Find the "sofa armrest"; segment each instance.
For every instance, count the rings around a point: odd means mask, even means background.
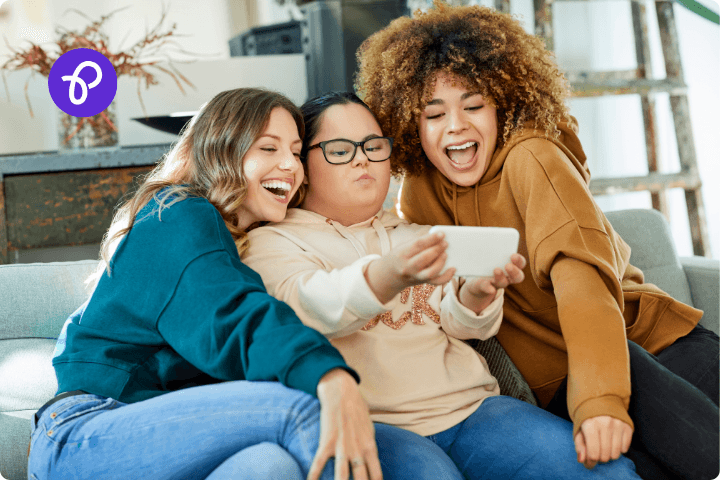
[[[693,305],[697,308],[703,310],[704,314],[700,322],[701,325],[719,334],[720,326],[720,261],[697,256],[692,257],[680,257],[681,266],[682,265],[690,287]]]

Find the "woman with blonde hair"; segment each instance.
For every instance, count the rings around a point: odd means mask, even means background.
[[[283,220],[289,200],[304,179],[299,157],[304,129],[301,113],[291,101],[276,92],[248,88],[222,92],[201,108],[172,150],[118,212],[102,247],[102,270],[91,297],[65,322],[53,360],[60,393],[38,410],[33,426],[28,471],[31,479],[205,479],[247,478],[308,479],[350,478],[380,480],[385,469],[390,479],[399,468],[427,479],[411,465],[401,464],[408,432],[372,424],[357,385],[359,378],[323,336],[302,324],[288,305],[269,297],[259,276],[239,260],[247,246],[247,229],[258,222]],[[442,458],[429,472],[439,478],[457,478],[454,470],[444,468]],[[383,451],[379,460],[375,434]],[[334,467],[323,468],[333,456]]]
[[[521,232],[519,252],[528,259],[524,281],[507,287],[503,323],[496,335],[546,410],[574,422],[573,436],[579,460],[589,468],[628,453],[642,478],[714,478],[718,473],[718,336],[697,324],[703,313],[672,298],[655,286],[644,282],[643,273],[629,263],[630,249],[612,227],[590,195],[588,163],[577,135],[577,124],[565,104],[570,87],[541,39],[527,33],[513,17],[485,7],[452,7],[436,0],[434,8],[410,18],[404,16],[365,40],[359,51],[358,90],[380,121],[381,128],[397,139],[392,172],[404,176],[399,208],[409,221],[425,224],[511,227]]]

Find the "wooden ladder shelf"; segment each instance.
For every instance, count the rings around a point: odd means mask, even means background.
[[[578,97],[636,94],[640,95],[645,131],[648,171],[646,176],[616,178],[592,178],[590,188],[593,195],[604,195],[637,191],[650,191],[653,208],[668,216],[666,190],[672,188],[684,188],[694,254],[701,256],[710,256],[710,246],[694,141],[689,112],[687,94],[680,54],[672,0],[654,0],[666,70],[666,79],[653,79],[650,71],[651,65],[646,7],[646,0],[630,0],[636,52],[637,68],[633,70],[606,72],[565,72],[573,90],[573,96]],[[655,95],[659,92],[669,93],[680,163],[680,173],[659,173],[657,129]],[[535,33],[544,38],[548,49],[553,50],[552,4],[559,1],[594,1],[590,0],[534,0],[535,20]],[[495,6],[499,11],[510,12],[509,0],[496,0]]]

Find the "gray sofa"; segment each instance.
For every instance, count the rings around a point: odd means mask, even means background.
[[[0,475],[9,480],[26,479],[26,459],[30,430],[30,417],[46,401],[54,396],[57,386],[51,362],[55,341],[65,320],[88,296],[84,281],[97,265],[96,261],[89,260],[74,262],[0,266]],[[678,258],[665,219],[657,212],[650,210],[625,210],[606,214],[614,227],[633,248],[631,262],[643,270],[648,281],[656,284],[675,297],[706,311],[701,323],[718,333],[719,311],[719,282],[720,262],[700,257]],[[494,374],[500,378],[502,393],[533,401],[529,389],[497,343],[492,340],[478,345],[478,349],[485,355]]]

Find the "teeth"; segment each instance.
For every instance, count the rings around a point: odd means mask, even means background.
[[[262,181],[261,186],[267,189],[277,189],[286,191],[286,192],[291,190],[291,186],[289,183],[280,181],[269,181],[267,182],[263,182]]]
[[[476,145],[476,142],[470,141],[469,141],[465,143],[466,144],[455,146],[448,146],[447,149],[450,150],[460,150],[468,148],[474,145]]]

